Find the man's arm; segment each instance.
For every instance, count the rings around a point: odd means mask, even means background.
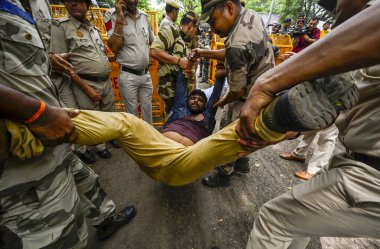
[[[108,38],[107,43],[109,47],[112,51],[113,53],[117,54],[122,47],[122,39],[123,35],[122,30],[123,25],[126,25],[126,22],[124,16],[123,10],[126,6],[124,0],[116,0],[115,4],[116,14],[117,14],[116,21],[114,21],[110,15],[111,13],[107,12],[106,29],[107,27]]]
[[[225,60],[225,49],[215,50],[209,50],[197,48],[192,50],[190,55],[191,59],[196,59],[200,57],[202,57],[219,60],[221,61]]]
[[[66,37],[63,28],[58,25],[52,25],[51,30],[51,52],[57,54],[63,54],[70,55],[68,46],[66,43],[61,41],[66,41]],[[71,67],[69,76],[70,76],[72,81],[82,89],[89,97],[92,101],[96,102],[100,100],[101,100],[101,96],[97,93],[95,89],[86,84],[76,73],[74,68],[72,68]]]
[[[380,3],[377,3],[351,18],[336,28],[320,41],[311,45],[300,53],[293,56],[284,62],[260,76],[256,81],[251,90],[246,103],[243,108],[236,131],[241,138],[247,140],[255,139],[254,122],[259,112],[267,105],[271,102],[275,94],[292,87],[303,81],[324,77],[378,64],[380,63],[380,53],[373,52],[380,49],[380,32],[372,32],[380,26],[380,18],[377,17],[380,12]]]
[[[174,55],[169,54],[168,52],[174,45],[175,38],[172,30],[169,25],[163,25],[159,31],[158,36],[154,40],[152,44],[151,52],[151,56],[156,59],[160,62],[179,66],[179,68],[183,70],[188,69],[193,65],[186,57],[180,58]]]
[[[52,145],[76,140],[77,135],[74,125],[70,119],[78,115],[79,111],[67,110],[60,108],[46,106],[42,111],[42,113],[33,121],[27,124],[28,128],[46,145]],[[23,93],[2,85],[0,85],[0,116],[7,119],[22,123],[36,115],[40,108],[41,102],[37,99],[31,97]]]

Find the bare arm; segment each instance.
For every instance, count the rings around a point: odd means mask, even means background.
[[[221,61],[225,60],[225,49],[217,50],[208,50],[197,48],[193,50],[192,51],[190,55],[191,58],[197,58],[202,57],[219,60]]]
[[[189,69],[192,65],[192,63],[186,58],[180,58],[176,56],[170,54],[163,50],[151,48],[151,55],[153,58],[158,60],[159,62],[164,63],[175,65],[177,65],[182,69]]]
[[[77,136],[74,125],[70,119],[78,115],[79,111],[66,110],[61,108],[46,106],[45,110],[42,113],[36,120],[30,123],[26,124],[31,131],[46,145],[52,145],[75,140]],[[8,87],[0,85],[0,116],[7,119],[22,123],[24,121],[33,117],[40,107],[40,101],[25,94]]]
[[[122,34],[123,36],[122,29],[123,25],[127,23],[126,22],[124,16],[123,10],[126,6],[124,0],[116,0],[115,4],[115,8],[117,13],[117,16],[113,33],[109,38],[107,42],[108,45],[112,52],[116,54],[118,53],[122,46]]]
[[[100,94],[93,88],[87,84],[84,80],[82,80],[76,72],[73,72],[71,79],[73,83],[80,87],[93,102],[97,102],[101,100],[102,98]]]
[[[273,98],[275,94],[292,87],[303,81],[313,79],[319,78],[369,66],[375,65],[380,63],[380,53],[373,52],[380,49],[380,32],[372,32],[380,26],[380,18],[377,17],[380,12],[380,3],[377,3],[351,18],[335,29],[330,34],[320,41],[311,45],[306,49],[265,73],[258,78],[251,90],[246,103],[243,108],[236,130],[241,138],[249,140],[254,138],[254,122],[258,114]]]

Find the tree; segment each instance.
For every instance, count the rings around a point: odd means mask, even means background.
[[[304,13],[306,15],[306,19],[308,20],[313,17],[317,17],[321,20],[328,20],[333,19],[333,15],[330,12],[326,11],[317,4],[318,0],[276,0],[275,8],[274,9],[274,13],[280,15],[282,20],[288,17],[292,18],[294,21],[298,17],[300,13]],[[246,7],[254,10],[258,12],[269,12],[271,1],[261,0],[248,0]]]
[[[182,7],[180,10],[183,14],[189,11],[193,11],[196,13],[200,14],[201,12],[201,7],[200,0],[177,0],[177,1],[181,6]],[[159,0],[156,2],[160,3],[164,3],[166,1],[164,0]]]

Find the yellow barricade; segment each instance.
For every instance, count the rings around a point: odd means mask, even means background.
[[[279,57],[286,52],[291,52],[293,49],[292,39],[291,39],[290,35],[281,35],[273,34],[269,36],[272,40],[272,44],[277,46],[279,48],[280,52],[280,53],[276,60],[276,65],[281,63],[282,61]]]
[[[158,126],[162,126],[166,120],[164,104],[157,91],[158,79],[158,61],[151,59],[149,70],[152,80],[153,87],[152,106],[152,114],[154,122],[153,125]],[[107,48],[107,53],[111,58],[113,54],[107,45],[107,33],[104,21],[104,16],[108,9],[106,8],[92,8],[87,14],[87,18],[92,21],[97,28],[101,31],[103,41]],[[118,76],[119,64],[115,62],[110,62],[111,68],[110,78],[111,80],[115,96],[115,101],[116,109],[120,111],[124,111],[124,106],[120,92],[118,84]],[[145,11],[149,17],[150,24],[154,34],[157,35],[158,31],[158,18],[157,11]],[[67,11],[63,5],[50,5],[53,18],[59,18],[67,16]],[[141,111],[140,116],[141,118]]]
[[[223,39],[218,36],[219,35],[213,34],[211,44],[211,50],[217,50],[225,48]],[[212,85],[216,84],[215,83],[215,77],[217,61],[218,60],[210,59],[209,72],[209,78],[208,76],[209,82]]]

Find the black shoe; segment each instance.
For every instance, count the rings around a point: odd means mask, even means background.
[[[79,158],[85,163],[90,164],[96,162],[96,160],[95,155],[91,152],[87,150],[84,153],[80,154],[78,154]]]
[[[111,218],[107,218],[103,223],[97,226],[95,226],[97,229],[97,238],[100,240],[105,240],[112,236],[114,234],[123,226],[127,224],[130,220],[136,216],[136,210],[134,206],[128,206],[117,214]]]
[[[251,160],[247,157],[241,157],[235,161],[234,168],[234,173],[241,173],[245,174],[250,172],[249,161]]]
[[[209,187],[213,188],[218,187],[227,187],[231,185],[231,180],[230,182],[231,176],[232,175],[223,175],[217,172],[216,173],[212,173],[202,179],[202,184]]]
[[[110,159],[112,156],[112,154],[106,149],[102,151],[98,151],[97,154],[98,156],[104,159]]]
[[[108,142],[115,148],[121,148],[121,146],[117,140],[112,140]]]

